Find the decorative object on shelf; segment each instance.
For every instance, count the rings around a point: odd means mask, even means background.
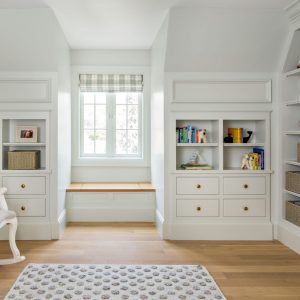
[[[258,153],[247,153],[249,154],[244,154],[242,160],[241,169],[246,170],[259,170],[259,157]]]
[[[40,169],[40,151],[38,150],[16,150],[12,151],[8,151],[8,170],[33,170]]]
[[[297,144],[297,162],[299,162],[300,164],[300,144]]]
[[[243,143],[248,143],[253,133],[253,131],[247,131],[248,135],[247,137],[243,137]]]
[[[191,126],[193,125],[186,125],[188,126],[180,127],[176,128],[176,139],[177,143],[207,143],[207,130],[205,129],[198,129]]]
[[[35,126],[16,126],[16,142],[23,143],[36,143],[37,141],[38,128]]]
[[[300,59],[297,64],[297,69],[299,69],[300,67]]]
[[[181,168],[187,170],[211,170],[212,168],[211,166],[206,163],[200,163],[201,160],[205,161],[202,159],[201,154],[197,151],[195,152],[193,152],[190,157],[188,163],[184,164],[181,165]]]
[[[243,128],[228,128],[228,136],[229,136],[233,137],[233,143],[243,143]]]
[[[298,226],[300,226],[300,201],[286,201],[286,219],[290,222]]]
[[[300,172],[293,171],[289,171],[287,172],[286,173],[286,190],[299,194],[300,194]]]
[[[233,143],[233,136],[232,138],[231,134],[228,133],[228,136],[224,138],[224,143]]]
[[[197,164],[201,157],[200,153],[197,151],[195,152],[193,152],[190,157],[188,163],[189,164]]]

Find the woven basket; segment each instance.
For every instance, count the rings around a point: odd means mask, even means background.
[[[8,154],[8,169],[11,170],[30,170],[39,169],[40,167],[40,152],[39,150],[35,150],[25,151],[18,150],[14,151],[9,151]]]
[[[300,164],[300,144],[297,144],[297,162],[299,162]]]
[[[300,201],[286,201],[286,219],[290,222],[298,226],[300,226]]]
[[[286,172],[286,190],[296,193],[300,194],[300,172],[299,172],[290,171]]]

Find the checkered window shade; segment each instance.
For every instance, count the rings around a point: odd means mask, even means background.
[[[79,84],[81,92],[143,92],[143,75],[139,74],[116,74],[118,75],[112,74],[81,74],[79,77]]]

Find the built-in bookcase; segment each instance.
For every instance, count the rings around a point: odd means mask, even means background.
[[[259,119],[256,113],[256,119],[252,117],[251,113],[244,113],[228,113],[228,119],[225,112],[218,118],[213,118],[215,116],[212,114],[212,119],[198,119],[181,118],[179,113],[175,118],[173,132],[173,136],[176,143],[176,160],[175,158],[176,171],[182,171],[182,164],[186,164],[193,153],[197,151],[200,155],[199,163],[207,164],[211,166],[213,170],[197,170],[197,172],[224,171],[236,171],[247,172],[241,169],[241,164],[243,155],[252,152],[254,148],[260,148],[265,150],[264,156],[265,166],[264,170],[257,170],[252,172],[270,172],[270,161],[269,140],[270,138],[269,117],[268,113],[264,114]],[[197,129],[207,129],[207,143],[179,143],[177,139],[176,129],[186,127],[191,126]],[[228,128],[243,128],[243,137],[249,136],[247,131],[252,131],[253,133],[250,139],[247,143],[224,143],[224,139],[228,134]],[[196,172],[196,170],[184,170],[187,172]]]
[[[40,157],[41,161],[41,167],[38,171],[44,170],[48,170],[49,166],[48,149],[49,130],[48,117],[46,114],[36,113],[24,114],[20,115],[17,113],[12,114],[2,114],[1,117],[1,163],[1,170],[9,172],[8,167],[8,152],[16,150],[39,150],[41,155]],[[33,126],[37,127],[37,142],[31,143],[21,143],[17,141],[16,136],[16,130],[17,126]],[[11,172],[17,172],[15,170]]]

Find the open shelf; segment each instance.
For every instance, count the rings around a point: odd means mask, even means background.
[[[6,142],[8,143],[3,143],[3,146],[12,147],[19,147],[17,146],[22,147],[42,147],[46,146],[46,143],[12,143]]]
[[[286,78],[287,77],[296,76],[300,76],[300,68],[296,68],[298,69],[295,69],[285,73]]]
[[[217,147],[218,145],[218,143],[177,143],[177,147]]]
[[[295,160],[286,160],[285,163],[290,165],[299,166],[300,168],[300,162],[298,162]]]
[[[290,101],[283,103],[287,106],[295,106],[300,105],[300,100],[296,100],[294,101]]]
[[[300,199],[300,194],[287,190],[285,190],[285,192],[296,197],[299,197]]]
[[[265,144],[263,143],[223,143],[224,147],[264,147]]]

